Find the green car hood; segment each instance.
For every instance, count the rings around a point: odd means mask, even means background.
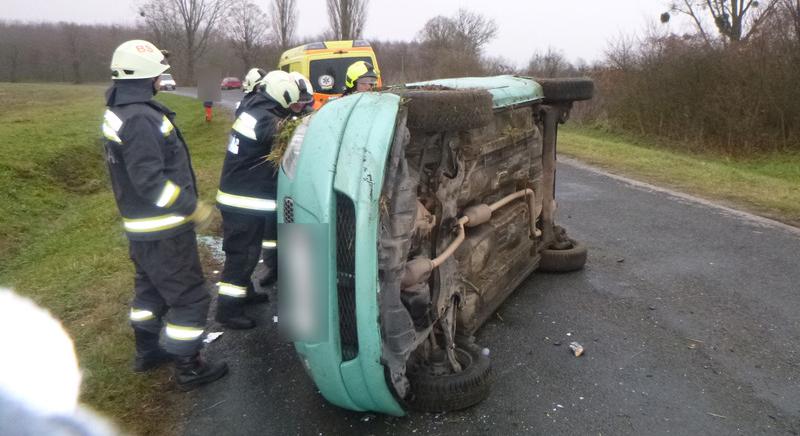
[[[309,274],[317,275],[323,289],[319,303],[327,313],[327,329],[323,338],[315,342],[295,342],[295,347],[303,363],[322,395],[333,404],[355,411],[375,411],[397,416],[406,414],[387,385],[382,362],[382,342],[378,308],[379,292],[377,248],[379,229],[378,207],[386,162],[393,139],[400,99],[397,95],[385,93],[360,93],[330,102],[312,116],[305,134],[293,179],[289,179],[283,170],[279,171],[278,208],[279,223],[285,227],[287,198],[292,197],[291,225],[309,224],[321,229],[314,244],[318,256],[316,264],[305,266]],[[340,333],[339,297],[337,290],[337,195],[346,197],[353,203],[355,214],[355,299],[358,353],[354,359],[343,360]],[[282,264],[292,263],[291,247],[281,245],[279,236],[279,255]]]

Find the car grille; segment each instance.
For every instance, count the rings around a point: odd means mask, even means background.
[[[294,223],[293,204],[293,199],[290,197],[284,197],[284,223]]]
[[[343,194],[336,193],[336,202],[337,268],[337,287],[339,306],[339,329],[342,351],[343,361],[352,360],[358,355],[358,343],[356,322],[355,299],[356,284],[355,279],[355,228],[356,223],[354,205],[352,201]]]

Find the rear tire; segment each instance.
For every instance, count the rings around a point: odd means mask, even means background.
[[[481,90],[430,90],[405,89],[391,91],[403,98],[408,108],[408,114],[407,127],[411,130],[417,130],[426,132],[461,131],[484,127],[492,121],[493,116],[492,97],[489,92]]]
[[[539,265],[539,270],[543,272],[558,273],[563,273],[576,271],[582,269],[586,263],[588,249],[582,244],[570,238],[566,248],[548,248],[541,251],[541,259]]]
[[[481,348],[474,344],[458,344],[456,348],[457,358],[464,368],[459,373],[444,375],[433,375],[418,367],[415,371],[410,370],[408,374],[412,392],[412,398],[409,402],[410,407],[416,410],[426,412],[442,412],[459,410],[475,405],[489,396],[491,384],[491,367],[489,357],[483,354]]]
[[[542,86],[546,102],[563,102],[588,100],[592,98],[594,93],[594,84],[592,80],[587,78],[560,78],[558,79],[549,78],[545,79],[536,79],[534,80]]]

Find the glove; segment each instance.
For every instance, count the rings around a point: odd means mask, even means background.
[[[194,212],[190,215],[189,219],[195,223],[195,229],[197,232],[201,232],[205,230],[209,227],[213,220],[212,215],[213,207],[209,205],[202,201],[198,201]]]

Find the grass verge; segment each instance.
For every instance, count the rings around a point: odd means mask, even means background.
[[[717,154],[676,151],[657,143],[637,137],[613,134],[593,129],[567,125],[559,131],[559,153],[605,169],[611,172],[688,193],[797,226],[800,225],[800,154],[774,153],[742,157],[721,156]]]
[[[81,400],[115,421],[127,431],[140,434],[169,434],[175,432],[181,397],[168,382],[169,372],[165,369],[149,375],[136,375],[130,371],[134,341],[127,320],[128,304],[132,296],[133,270],[103,160],[100,125],[104,109],[103,86],[0,84],[0,223],[0,285],[11,287],[45,307],[62,321],[74,340],[84,378]],[[158,99],[178,113],[177,124],[188,141],[203,200],[211,201],[217,185],[230,118],[219,114],[212,123],[205,123],[202,105],[193,99],[160,93]]]

